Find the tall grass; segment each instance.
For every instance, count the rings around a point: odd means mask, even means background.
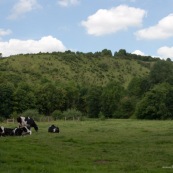
[[[38,123],[39,129],[39,133],[33,130],[33,134],[31,136],[19,137],[0,137],[0,173],[114,173],[112,172],[125,173],[129,172],[138,173],[150,172],[153,173],[172,172],[173,158],[173,146],[172,148],[173,140],[172,136],[173,134],[173,121],[150,121],[128,120],[106,120],[104,121],[94,120],[88,121],[60,121],[45,123]],[[53,134],[46,132],[50,124],[56,124],[60,129],[60,134]],[[3,124],[2,125],[7,126],[7,124]]]

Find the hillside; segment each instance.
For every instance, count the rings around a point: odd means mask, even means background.
[[[37,117],[41,115],[46,115],[60,118],[77,115],[95,118],[101,117],[106,118],[124,118],[135,117],[143,119],[173,119],[173,110],[172,106],[173,98],[173,65],[171,61],[166,61],[155,58],[130,54],[123,50],[116,52],[113,57],[109,50],[103,50],[102,52],[90,53],[75,52],[68,51],[61,53],[61,52],[18,55],[0,59],[0,119],[14,117],[20,114],[28,114]]]
[[[93,54],[75,53],[69,51],[64,53],[46,53],[32,54],[20,55],[12,56],[8,58],[0,58],[0,81],[3,82],[6,80],[15,83],[21,82],[21,81],[30,83],[34,84],[39,83],[44,83],[49,81],[53,81],[56,83],[66,83],[71,82],[75,83],[79,85],[89,85],[102,86],[106,85],[110,81],[119,81],[122,85],[126,87],[130,81],[134,76],[143,76],[149,73],[152,62],[145,62],[140,60],[124,58],[116,58],[112,56],[107,56],[105,55],[97,57],[92,57]]]

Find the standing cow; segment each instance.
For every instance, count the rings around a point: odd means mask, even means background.
[[[19,123],[19,127],[23,127],[26,126],[30,129],[32,127],[36,130],[34,131],[38,131],[38,127],[34,120],[32,118],[28,117],[23,117],[21,116],[17,118],[17,122]]]

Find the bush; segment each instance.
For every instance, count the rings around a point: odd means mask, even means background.
[[[173,95],[170,94],[173,93],[173,87],[167,83],[160,83],[162,84],[155,85],[155,86],[152,90],[148,91],[142,99],[137,105],[135,112],[135,116],[139,119],[173,119],[173,111],[172,107]]]
[[[69,119],[76,119],[82,117],[82,113],[79,111],[75,109],[68,109],[68,110],[63,112],[63,114],[64,118]]]
[[[35,121],[39,121],[40,117],[40,115],[38,111],[39,110],[33,109],[29,109],[25,111],[24,111],[21,116],[28,117],[32,117]]]
[[[50,115],[52,116],[54,120],[61,119],[65,118],[64,117],[63,114],[60,110],[56,110]]]
[[[6,119],[4,117],[0,117],[0,122],[2,122]]]
[[[99,119],[101,120],[105,120],[106,119],[105,115],[101,112],[99,114]]]
[[[10,117],[11,118],[17,119],[18,115],[19,116],[16,111],[15,112],[14,111]]]

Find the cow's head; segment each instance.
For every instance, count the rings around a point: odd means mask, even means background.
[[[35,131],[38,131],[38,126],[36,124],[32,127],[34,127]]]

